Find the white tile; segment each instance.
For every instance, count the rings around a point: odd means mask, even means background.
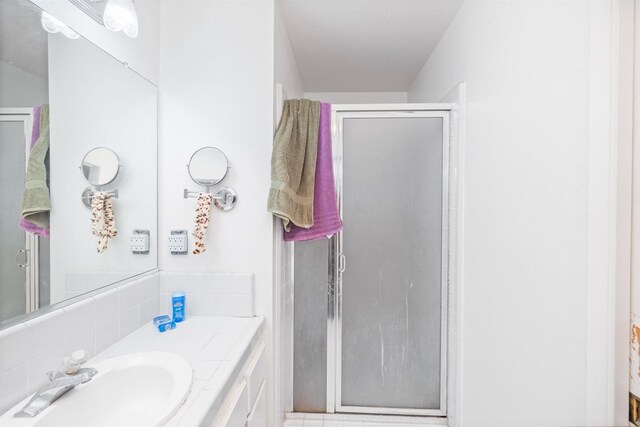
[[[169,427],[181,425],[181,421],[188,409],[193,403],[196,399],[204,387],[205,381],[194,380],[189,394],[185,402],[178,411],[167,423],[163,424],[163,427]]]
[[[363,427],[363,422],[361,421],[359,421],[345,420],[343,426],[344,427]]]
[[[214,297],[210,307],[213,315],[221,316],[242,317],[254,317],[253,302],[253,297],[250,295],[221,295],[216,298]]]
[[[119,296],[118,289],[111,289],[107,291],[99,294],[94,297],[96,308],[97,323],[101,323],[120,315],[119,302]]]
[[[85,272],[84,276],[84,285],[85,289],[84,292],[89,292],[115,282],[114,280],[110,278],[106,272]]]
[[[370,423],[372,422],[377,423],[390,422],[390,420],[388,416],[377,415],[373,414],[365,414],[361,415],[361,417],[362,421],[366,424],[366,423]],[[393,417],[396,418],[398,417]]]
[[[323,427],[324,423],[323,419],[308,419],[306,415],[304,421],[304,427]]]
[[[152,321],[152,319],[159,314],[159,298],[157,295],[141,303],[139,307],[139,325],[142,325]]]
[[[26,326],[23,324],[19,324],[4,330],[0,331],[0,360],[0,372],[3,372],[12,368],[24,362],[27,358],[27,340],[28,336]]]
[[[185,290],[184,287],[188,284],[186,279],[189,274],[181,273],[169,272],[165,274],[163,284],[164,292],[171,294],[175,291],[180,290]]]
[[[187,315],[204,316],[218,316],[241,317],[254,317],[253,302],[253,297],[250,295],[225,295],[203,294],[187,294],[187,300],[186,307]]]
[[[249,295],[254,293],[254,274],[230,274],[226,279],[226,281],[232,290],[231,294],[240,294]]]
[[[101,352],[118,341],[120,337],[120,315],[111,319],[101,323],[97,325],[95,335],[96,333],[96,354]]]
[[[96,324],[96,311],[95,300],[92,298],[88,298],[81,301],[70,305],[64,308],[65,315],[66,333],[67,337],[73,337],[78,335],[82,332],[89,328],[94,329]]]
[[[179,289],[189,293],[199,294],[204,293],[208,293],[206,289],[209,289],[213,282],[214,275],[212,273],[200,272],[190,272],[185,276],[184,280],[181,284],[182,288]]]
[[[28,393],[27,388],[27,374],[28,370],[26,361],[7,371],[0,373],[0,390],[2,391],[0,394],[0,413],[4,412],[11,407],[26,397]]]
[[[159,295],[160,291],[159,279],[155,276],[150,276],[140,280],[139,287],[139,302],[141,303]]]
[[[219,273],[190,273],[189,278],[193,278],[194,293],[199,293],[217,295],[249,295],[253,294],[253,274]]]
[[[215,315],[213,308],[215,301],[218,296],[213,295],[201,294],[186,294],[185,311],[188,317],[189,315],[196,316],[200,316]]]
[[[121,313],[120,318],[120,336],[122,339],[137,329],[139,325],[139,314],[138,305],[126,311]]]
[[[211,378],[207,382],[204,388],[206,390],[215,391],[219,391],[223,386],[234,370],[234,363],[227,361],[222,361],[220,365],[216,370]]]
[[[158,275],[159,286],[160,288],[159,292],[162,293],[167,293],[167,276],[170,274],[166,272],[159,272]]]
[[[198,359],[207,360],[225,360],[228,353],[233,350],[234,344],[236,344],[240,336],[247,327],[246,324],[234,324],[233,322],[229,322],[220,333],[216,334],[206,345],[198,355]]]
[[[28,388],[30,392],[34,392],[40,387],[49,381],[47,374],[47,372],[56,370],[60,367],[65,354],[65,345],[62,340],[54,345],[49,347],[44,351],[33,357],[28,362]]]
[[[74,335],[68,336],[66,337],[65,350],[66,354],[69,354],[74,351],[80,349],[85,350],[89,358],[90,358],[96,355],[96,341],[95,326],[78,332]]]
[[[326,415],[327,414],[321,413],[305,413],[304,415],[304,419],[307,420],[324,420]]]
[[[216,393],[205,389],[203,389],[196,397],[192,404],[190,405],[188,410],[185,414],[180,423],[180,425],[189,426],[211,425],[211,421],[201,419],[202,414],[214,413],[218,411],[211,411],[211,402],[217,398]]]
[[[65,326],[65,312],[62,310],[56,310],[25,322],[27,329],[27,357],[31,358],[56,345],[61,343],[64,348]]]
[[[139,304],[139,285],[138,281],[136,281],[119,287],[117,288],[119,292],[119,298],[120,312],[122,313],[128,311]]]
[[[221,363],[220,361],[215,361],[194,359],[191,363],[193,368],[194,376],[194,380],[200,380],[204,381],[210,379],[219,367]]]
[[[344,421],[339,419],[325,419],[324,422],[324,427],[344,427]]]
[[[285,415],[286,420],[304,420],[304,413],[296,412],[286,412]]]
[[[161,293],[163,294],[160,294],[159,307],[159,313],[162,314],[166,314],[172,317],[171,299],[169,295],[165,293]]]

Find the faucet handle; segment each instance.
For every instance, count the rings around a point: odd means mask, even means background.
[[[87,352],[83,349],[80,349],[73,351],[70,356],[71,361],[80,365],[84,364],[87,361],[88,357]]]
[[[73,351],[69,356],[65,357],[59,371],[65,374],[70,375],[77,373],[79,369],[87,360],[87,352],[82,349]]]

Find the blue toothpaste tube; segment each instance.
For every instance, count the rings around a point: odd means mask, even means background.
[[[153,317],[153,322],[156,327],[158,328],[159,332],[164,332],[170,330],[175,329],[175,323],[171,318],[170,316],[166,315],[162,315],[154,318]]]

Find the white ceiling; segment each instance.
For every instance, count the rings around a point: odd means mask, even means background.
[[[0,0],[0,60],[46,80],[48,72],[47,67],[47,34],[40,25],[40,10],[28,0]]]
[[[451,22],[464,0],[280,0],[283,16],[294,52],[305,91],[317,92],[406,91],[417,75]]]

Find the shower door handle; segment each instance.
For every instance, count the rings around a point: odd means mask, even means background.
[[[27,256],[28,250],[26,249],[21,249],[16,252],[16,266],[20,268],[26,268],[28,265],[28,254]],[[24,255],[23,259],[21,264],[19,257],[20,258],[21,253],[22,254]]]
[[[339,253],[339,258],[338,269],[339,273],[344,273],[344,272],[346,268],[346,257],[344,253]]]

